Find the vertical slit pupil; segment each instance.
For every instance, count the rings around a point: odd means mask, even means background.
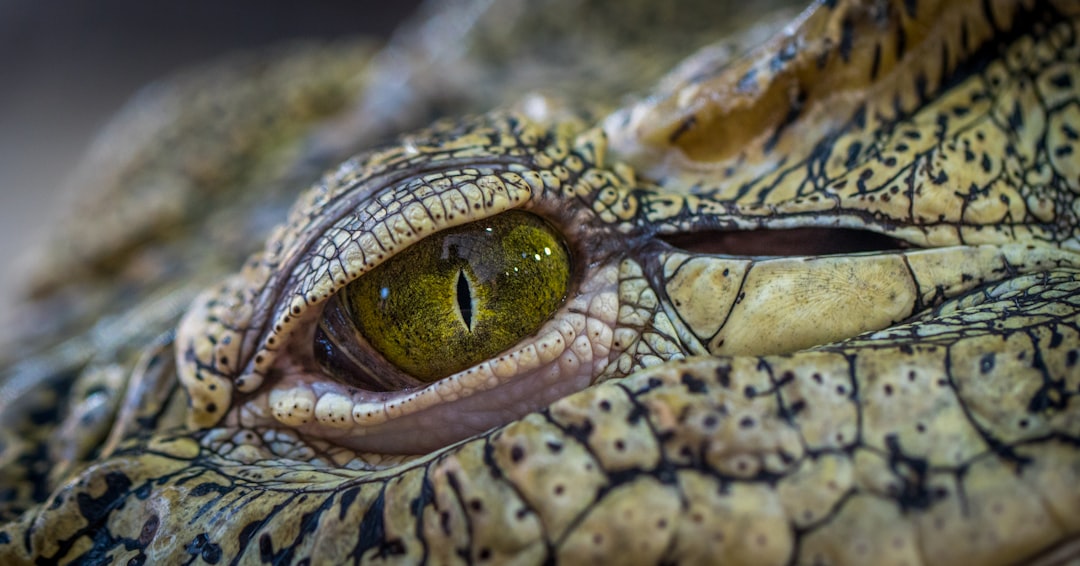
[[[463,271],[459,271],[456,288],[456,296],[459,310],[466,327],[472,330],[472,300],[469,283]]]

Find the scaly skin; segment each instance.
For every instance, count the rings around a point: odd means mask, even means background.
[[[0,389],[2,436],[0,562],[481,563],[979,564],[1059,563],[1080,558],[1080,146],[1080,9],[1071,2],[908,2],[824,2],[739,59],[720,46],[698,52],[660,82],[652,94],[595,120],[602,102],[580,111],[540,97],[491,113],[445,120],[347,160],[313,185],[242,268],[192,296],[205,278],[141,300],[130,314],[100,320],[93,335],[71,338],[10,366]],[[318,365],[311,342],[316,324],[341,288],[426,235],[511,209],[540,215],[565,236],[575,266],[565,305],[540,330],[498,356],[429,386],[377,394],[336,382]],[[136,245],[120,274],[162,276]],[[332,156],[391,126],[367,123],[325,153]],[[50,281],[44,288],[109,289],[88,267],[87,283]],[[822,236],[835,227],[860,245],[855,250]],[[229,263],[230,247],[197,265]]]

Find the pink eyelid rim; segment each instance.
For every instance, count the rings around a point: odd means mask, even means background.
[[[269,419],[317,436],[338,436],[334,430],[363,435],[366,428],[377,427],[437,407],[458,402],[484,392],[491,391],[516,381],[515,377],[563,380],[579,379],[586,373],[590,380],[610,362],[617,312],[617,296],[611,274],[605,274],[607,283],[600,288],[585,290],[570,300],[537,333],[499,356],[415,390],[393,393],[366,392],[330,381],[323,375],[303,371],[287,372],[273,385],[238,408],[262,416],[259,420]],[[557,399],[545,399],[542,392],[540,397],[525,401],[534,409],[546,406]],[[521,399],[505,399],[508,404],[520,405]],[[502,423],[493,421],[488,428]]]

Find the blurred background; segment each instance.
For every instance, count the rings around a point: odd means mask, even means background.
[[[56,193],[94,135],[137,89],[155,79],[231,51],[268,45],[295,38],[331,38],[362,34],[387,38],[399,21],[414,10],[419,1],[327,0],[300,3],[277,0],[188,0],[184,2],[146,2],[142,0],[53,1],[3,0],[0,4],[0,314],[10,306],[19,276],[13,261],[50,229],[50,221],[59,216],[54,209]]]

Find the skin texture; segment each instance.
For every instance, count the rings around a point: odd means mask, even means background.
[[[172,187],[188,206],[135,206],[128,232],[89,232],[82,250],[45,267],[31,312],[48,320],[7,359],[0,389],[0,562],[475,563],[989,564],[1060,563],[1080,556],[1080,202],[1080,98],[1080,13],[1071,1],[824,2],[798,15],[729,17],[727,30],[701,30],[702,13],[623,10],[618,16],[567,1],[470,11],[453,4],[443,27],[409,26],[379,54],[362,46],[311,48],[222,64],[210,90],[199,76],[177,79],[165,93],[205,92],[207,105],[183,105],[174,121],[150,125],[136,112],[115,128],[148,131],[144,152],[92,156],[84,169],[117,172],[85,184],[155,203],[155,187]],[[541,217],[563,236],[573,264],[566,300],[534,334],[478,365],[422,386],[366,349],[359,363],[382,382],[414,385],[386,392],[329,376],[314,354],[315,329],[343,289],[424,236],[517,209]],[[565,23],[609,19],[605,30],[577,39],[617,50],[647,41],[626,31],[654,26],[658,55],[632,72],[595,73],[589,56],[570,66],[578,80],[561,82],[548,75]],[[252,121],[248,114],[282,116],[280,141],[258,149],[229,132]],[[323,69],[307,93],[267,98],[312,69]],[[208,139],[161,161],[154,149],[198,134]],[[501,99],[472,77],[500,68]],[[403,64],[407,96],[394,98],[389,69]],[[285,215],[257,221],[310,184]],[[695,52],[686,37],[721,39]],[[287,66],[306,57],[345,64]],[[505,31],[535,27],[534,39]],[[422,126],[448,108],[454,117]],[[428,72],[452,61],[455,73]],[[232,175],[211,174],[238,160]]]

